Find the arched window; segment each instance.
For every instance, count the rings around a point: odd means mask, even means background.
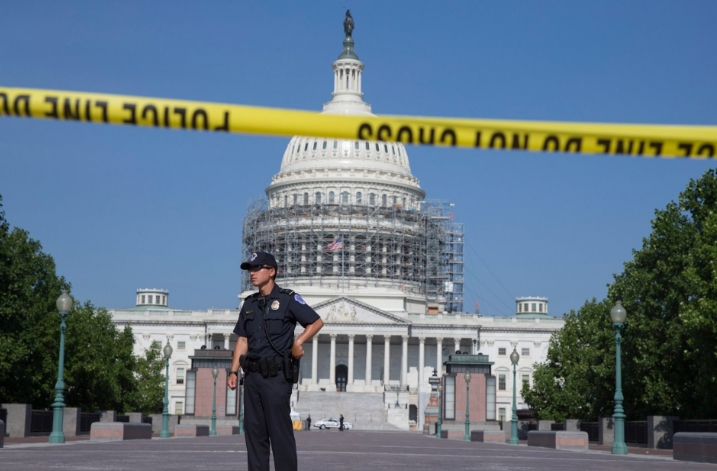
[[[393,196],[393,205],[395,206],[397,203],[397,196]]]
[[[329,204],[334,204],[335,202],[335,193],[332,191],[330,191],[329,194]]]
[[[342,192],[342,203],[346,203],[346,205],[349,201],[349,194],[347,191],[343,191],[345,192]]]
[[[384,208],[387,204],[387,195],[383,194],[385,195],[382,195],[382,206],[384,206]]]
[[[288,205],[288,195],[284,195],[284,206],[287,207]]]
[[[380,150],[379,144],[377,143],[376,142],[375,147],[377,152],[381,151]]]
[[[365,143],[365,147],[367,151],[370,150],[370,143],[368,141]]]
[[[338,141],[333,141],[333,149],[337,149],[338,145]]]
[[[376,203],[376,196],[374,193],[370,193],[369,198],[369,204],[371,205],[375,205]]]
[[[323,149],[325,150],[327,147],[327,141],[323,141],[322,148]]]
[[[356,195],[356,203],[359,204],[362,202],[362,194],[361,192],[357,192]]]
[[[308,142],[305,143],[304,151],[307,151],[308,149]]]
[[[315,203],[317,204],[321,204],[321,194],[320,192],[316,192],[315,195]]]
[[[355,143],[355,149],[358,150],[359,148],[359,143],[357,140]]]
[[[294,194],[293,197],[293,203],[295,206],[298,202],[298,194]]]
[[[313,149],[311,150],[316,150],[317,148],[317,143],[316,140],[313,144]]]
[[[385,153],[388,153],[388,148],[387,144],[384,144],[384,149]]]
[[[309,196],[308,192],[305,192],[304,195],[303,199],[303,203],[304,205],[308,205],[309,203]]]
[[[395,146],[392,146],[392,154],[395,155],[396,155],[396,151]]]

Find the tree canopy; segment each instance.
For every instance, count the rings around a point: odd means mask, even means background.
[[[526,402],[539,418],[558,420],[569,418],[593,419],[612,415],[615,378],[615,339],[609,313],[616,300],[621,299],[627,313],[622,345],[623,383],[626,413],[630,419],[643,419],[648,415],[674,415],[683,418],[717,418],[717,401],[713,398],[717,385],[717,171],[709,170],[699,180],[691,180],[677,200],[656,211],[651,234],[643,240],[642,248],[633,252],[633,259],[625,263],[624,270],[609,287],[607,299],[587,301],[581,308],[566,315],[564,328],[552,336],[546,362],[536,366],[532,388],[524,388],[523,393]]]
[[[62,287],[70,289],[70,284],[62,277],[57,275],[54,261],[50,255],[43,253],[41,244],[30,237],[28,232],[19,228],[11,228],[0,209],[0,403],[30,403],[36,408],[48,408],[54,400],[59,353],[60,319],[55,303]],[[158,346],[148,350],[144,357],[133,356],[134,338],[130,327],[118,331],[106,309],[95,307],[89,302],[82,304],[76,301],[67,319],[65,362],[65,404],[89,411],[101,409],[106,410],[154,412],[160,410],[163,391],[162,359]]]

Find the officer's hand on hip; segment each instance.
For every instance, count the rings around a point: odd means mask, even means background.
[[[231,390],[235,390],[237,385],[237,375],[233,374],[230,374],[227,379],[227,385]]]
[[[302,358],[304,354],[304,350],[302,345],[294,341],[293,345],[292,346],[292,356],[297,359],[298,359]]]

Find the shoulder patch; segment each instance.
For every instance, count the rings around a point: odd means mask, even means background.
[[[290,289],[287,289],[283,288],[285,289],[280,289],[279,292],[285,294],[291,295],[294,294],[294,291]]]
[[[306,304],[306,303],[303,299],[299,294],[294,294],[294,299],[301,304]]]

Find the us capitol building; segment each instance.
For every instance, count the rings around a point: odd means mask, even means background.
[[[277,284],[296,290],[320,315],[326,326],[305,348],[300,383],[291,401],[303,417],[310,412],[315,420],[344,413],[357,427],[387,422],[401,429],[422,425],[430,391],[428,380],[434,369],[444,373],[448,355],[458,352],[486,355],[492,364],[494,406],[488,405],[487,420],[509,419],[512,402],[512,368],[509,357],[514,348],[522,355],[518,367],[518,394],[523,383],[532,381],[533,363],[545,361],[550,335],[563,326],[563,320],[549,316],[547,297],[517,297],[515,314],[507,318],[463,312],[463,225],[453,221],[450,202],[430,200],[411,171],[406,148],[400,143],[296,137],[289,142],[277,173],[266,189],[266,199],[251,204],[243,224],[242,260],[259,250],[274,253],[278,264]],[[170,413],[192,415],[198,379],[191,365],[196,350],[232,350],[237,337],[232,333],[242,302],[254,290],[244,272],[238,309],[191,311],[170,308],[168,290],[138,289],[134,308],[110,310],[114,323],[121,328],[129,324],[135,336],[135,354],[141,354],[154,342],[169,343],[175,348],[170,363]],[[370,105],[363,100],[362,81],[364,66],[354,51],[353,26],[345,27],[346,35],[341,53],[333,65],[333,91],[331,100],[322,107],[325,114],[373,116]],[[349,398],[366,410],[376,410],[365,425],[357,413],[340,410]],[[237,407],[231,408],[228,390],[226,415],[237,415]]]

